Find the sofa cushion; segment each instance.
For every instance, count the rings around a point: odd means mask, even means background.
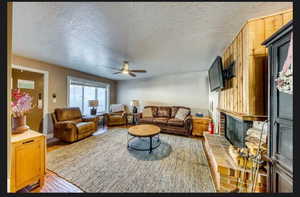
[[[184,121],[179,119],[173,118],[172,118],[168,120],[168,124],[174,126],[183,126],[184,125]]]
[[[153,123],[153,118],[149,117],[144,118],[144,117],[140,119],[140,122],[143,123]]]
[[[80,108],[76,107],[71,107],[69,108],[57,108],[55,109],[55,113],[57,121],[62,121],[78,119],[82,117],[81,113]]]
[[[158,107],[157,116],[158,117],[163,117],[170,118],[171,112],[171,108],[169,107]]]
[[[77,123],[76,126],[78,128],[78,132],[79,134],[82,133],[88,132],[95,129],[95,123],[93,122],[79,122],[81,123]]]
[[[108,118],[110,119],[108,120],[117,121],[121,119],[123,119],[122,116],[122,114],[113,114],[115,115],[110,115]]]
[[[153,117],[152,110],[151,108],[144,108],[142,113],[142,117],[145,118],[152,118]]]
[[[184,120],[189,114],[191,112],[187,109],[183,108],[179,108],[175,116],[176,119]]]
[[[175,116],[179,108],[180,107],[176,107],[175,106],[171,107],[171,118],[175,118]]]
[[[163,124],[167,124],[168,122],[168,118],[160,117],[156,117],[158,118],[153,118],[153,123]]]

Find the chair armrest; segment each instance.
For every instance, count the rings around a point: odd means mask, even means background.
[[[76,122],[72,121],[59,121],[61,122],[57,122],[54,126],[54,137],[58,138],[64,141],[71,142],[76,141],[78,138],[78,128],[77,130]]]
[[[85,122],[91,122],[96,121],[97,117],[98,116],[84,116],[86,117],[82,117],[82,120]]]
[[[55,128],[60,129],[71,129],[75,127],[76,129],[76,125],[74,121],[60,121],[62,122],[57,122],[54,126]]]
[[[122,118],[127,118],[127,112],[124,111],[122,114]]]

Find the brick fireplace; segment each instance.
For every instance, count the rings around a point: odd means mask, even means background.
[[[205,133],[204,136],[205,143],[204,144],[205,149],[210,165],[212,174],[217,190],[221,192],[251,192],[252,184],[251,174],[252,174],[251,170],[253,163],[249,162],[246,163],[248,167],[245,169],[243,164],[245,161],[238,153],[239,148],[245,148],[250,151],[251,150],[255,152],[255,148],[249,148],[249,135],[247,135],[251,129],[255,129],[259,132],[260,129],[256,126],[262,124],[262,122],[253,121],[247,118],[240,118],[229,113],[221,112],[220,111],[218,125],[218,134],[213,134]],[[266,172],[263,168],[259,171],[258,176],[257,183],[254,190],[256,192],[266,192],[266,183],[267,177]],[[238,182],[241,186],[236,186]]]

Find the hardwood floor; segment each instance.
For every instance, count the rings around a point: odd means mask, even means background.
[[[85,192],[83,191],[79,188],[73,184],[60,177],[54,173],[48,170],[46,172],[45,178],[44,182],[45,181],[44,185],[41,187],[35,187],[29,186],[17,192],[24,193],[30,192],[33,193],[81,193]]]
[[[18,193],[29,193],[27,192],[36,193],[83,193],[84,191],[80,189],[80,188],[61,177],[49,170],[46,170],[45,180],[44,181],[44,186],[40,187],[29,186],[23,189],[18,191]],[[52,138],[47,140],[47,152],[49,152],[67,145],[70,143],[63,142],[56,138]],[[105,127],[100,129],[91,135],[100,135],[106,132],[108,132],[109,128]],[[131,126],[129,126],[117,126],[127,128]]]

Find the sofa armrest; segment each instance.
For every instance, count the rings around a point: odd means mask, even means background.
[[[143,113],[139,112],[141,113],[137,113],[136,118],[137,123],[138,125],[140,121],[143,116]]]
[[[187,131],[188,131],[189,135],[191,135],[192,131],[192,117],[193,116],[189,115],[184,119],[184,126]]]
[[[139,118],[142,118],[142,113],[141,112],[137,114],[138,119]]]

